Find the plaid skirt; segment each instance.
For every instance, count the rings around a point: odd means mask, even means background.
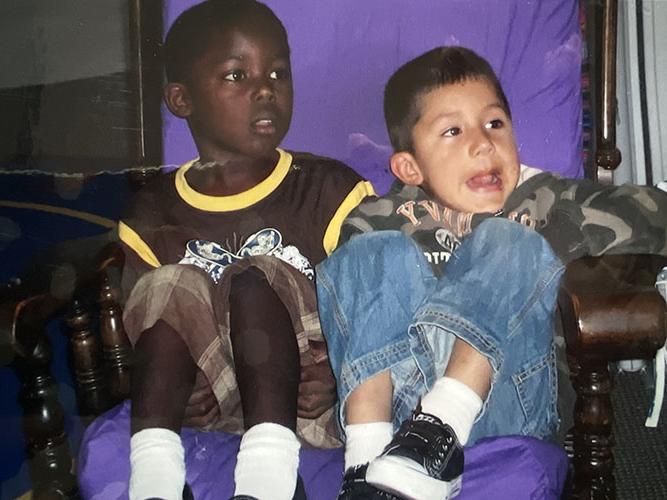
[[[219,283],[215,284],[206,272],[192,265],[175,264],[162,266],[143,275],[133,289],[124,307],[123,322],[130,341],[134,345],[143,331],[151,327],[161,318],[181,335],[199,369],[195,384],[195,390],[207,385],[216,397],[220,410],[220,418],[208,426],[206,430],[220,429],[231,433],[242,434],[244,430],[240,396],[236,380],[230,335],[229,298],[232,277],[250,267],[256,267],[264,273],[269,284],[286,306],[292,322],[300,354],[301,367],[321,361],[314,358],[308,341],[324,341],[318,317],[315,285],[292,266],[274,257],[266,256],[252,256],[237,262],[226,268]],[[316,419],[297,418],[297,434],[304,443],[317,448],[331,448],[341,446],[334,418],[334,409],[332,408]]]

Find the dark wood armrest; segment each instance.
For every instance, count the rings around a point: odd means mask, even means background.
[[[648,255],[620,255],[618,256],[588,257],[572,262],[567,268],[559,296],[559,304],[577,399],[575,406],[573,435],[574,491],[576,498],[597,499],[615,498],[613,446],[613,411],[611,401],[612,380],[608,365],[612,361],[624,359],[651,358],[666,341],[665,304],[654,285],[657,273],[667,263],[667,259]]]

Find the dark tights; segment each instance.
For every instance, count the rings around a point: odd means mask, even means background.
[[[231,337],[237,379],[244,417],[245,430],[261,422],[277,423],[295,431],[300,368],[298,348],[289,314],[281,300],[269,285],[263,273],[255,268],[250,268],[232,278],[229,302]],[[193,389],[197,367],[180,335],[166,323],[160,320],[154,326],[143,332],[135,347],[136,362],[132,378],[132,434],[147,428],[162,427],[179,433],[188,399]]]

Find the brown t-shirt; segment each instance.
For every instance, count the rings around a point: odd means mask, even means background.
[[[251,243],[257,250],[257,234],[280,245],[285,255],[304,264],[304,257],[310,271],[337,246],[343,220],[365,197],[373,194],[372,186],[349,167],[337,161],[305,153],[289,153],[279,149],[279,159],[273,171],[266,179],[247,191],[231,196],[210,196],[197,192],[188,184],[185,174],[195,161],[187,163],[174,172],[157,178],[139,192],[129,212],[119,225],[119,236],[126,252],[126,261],[123,273],[124,288],[127,292],[141,274],[160,265],[177,263],[183,261],[188,243],[195,241],[204,249],[208,242],[237,259]]]

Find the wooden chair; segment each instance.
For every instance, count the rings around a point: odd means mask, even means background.
[[[0,293],[0,331],[14,351],[14,365],[22,380],[21,401],[25,410],[24,423],[36,498],[77,498],[77,493],[70,452],[64,437],[63,411],[55,392],[53,379],[49,373],[50,350],[44,333],[46,322],[65,309],[81,414],[92,418],[128,396],[132,354],[123,328],[118,300],[118,277],[124,260],[116,247],[106,247],[98,270],[69,306],[46,295],[25,295],[17,284],[6,285]],[[627,358],[650,358],[665,342],[665,304],[653,286],[658,270],[667,263],[667,259],[640,255],[582,258],[569,265],[561,289],[559,304],[576,398],[574,425],[566,441],[566,448],[572,460],[571,497],[583,499],[615,499],[611,393],[613,386],[608,363]],[[616,0],[591,2],[594,55],[595,115],[595,171],[586,172],[590,177],[609,182],[613,169],[620,163],[620,154],[615,144],[615,114]],[[97,290],[95,304],[89,300],[91,289]]]
[[[667,264],[667,258],[645,255],[619,255],[583,258],[573,262],[567,268],[559,296],[559,305],[567,347],[572,382],[577,396],[574,412],[574,424],[566,444],[574,469],[573,493],[576,498],[615,498],[614,459],[613,454],[614,438],[612,430],[614,418],[610,395],[613,387],[609,363],[625,359],[652,358],[665,341],[667,327],[665,321],[665,303],[654,286],[657,273]],[[589,46],[593,47],[593,80],[595,142],[594,153],[594,169],[586,175],[608,185],[613,179],[613,172],[620,164],[621,154],[616,145],[616,48],[617,0],[607,0],[603,2],[590,2],[589,23],[590,32]]]

